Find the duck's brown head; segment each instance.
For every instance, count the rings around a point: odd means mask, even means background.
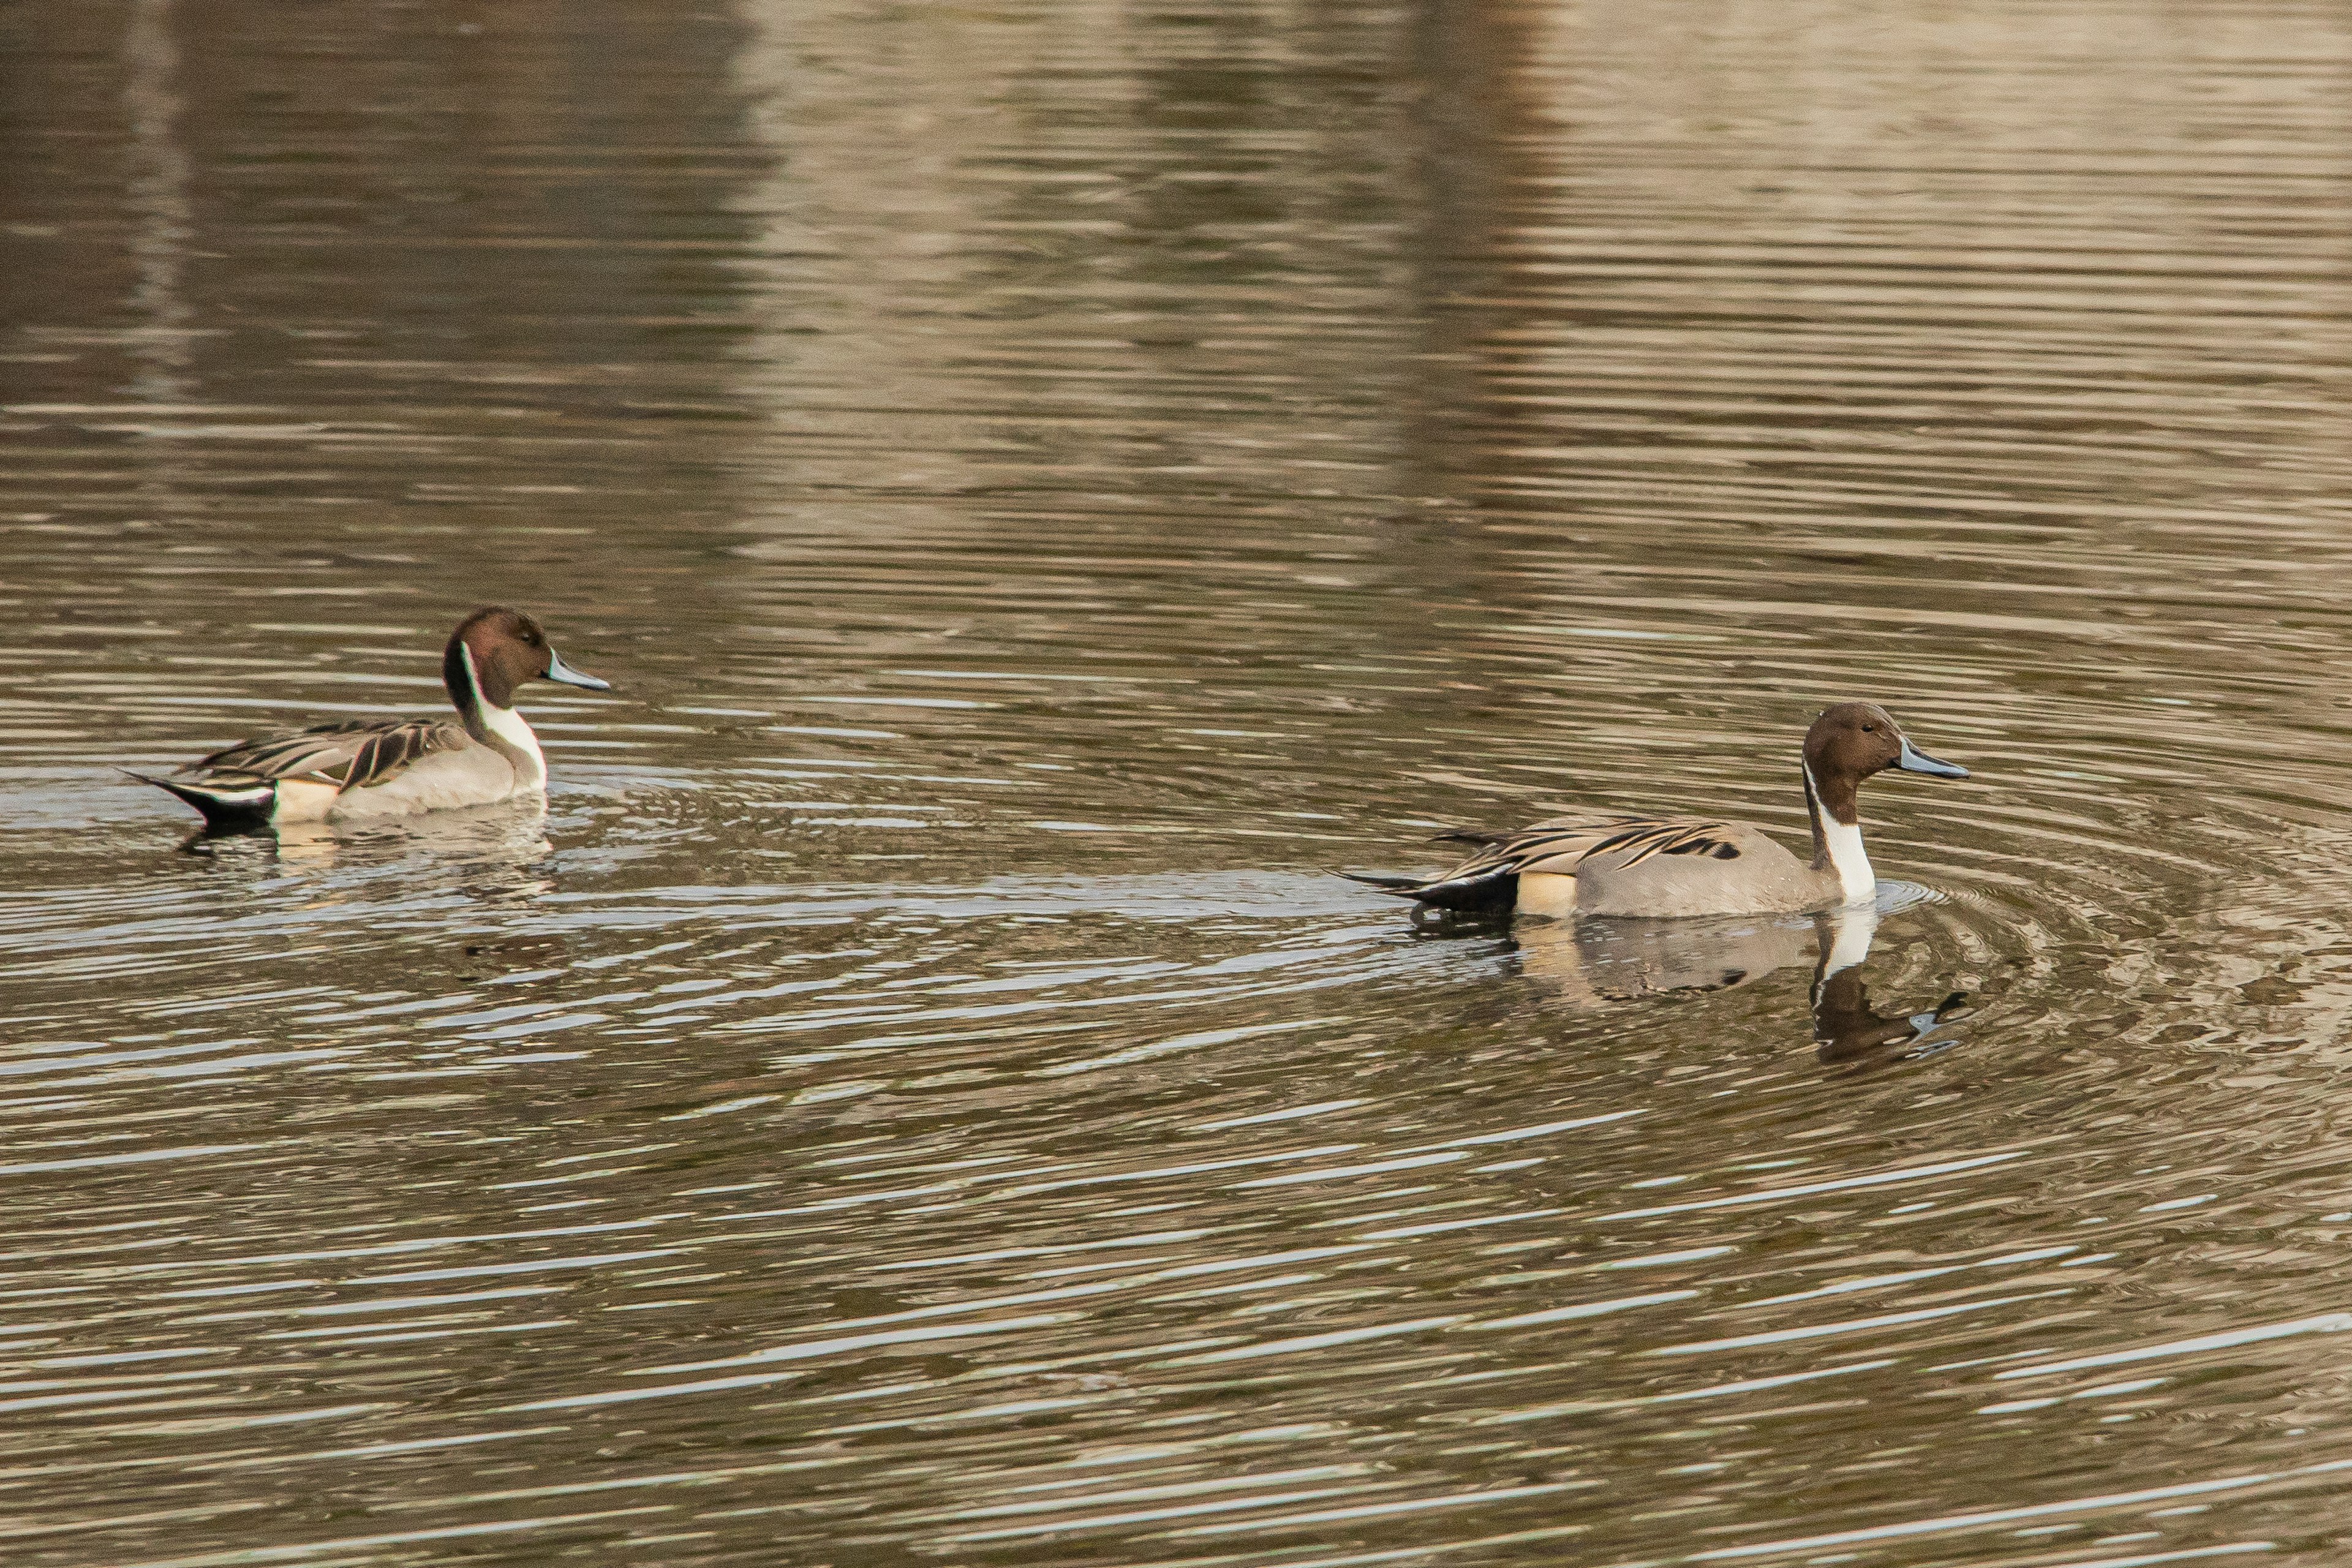
[[[529,615],[505,605],[478,608],[457,626],[445,648],[444,680],[460,714],[473,715],[476,701],[498,709],[512,709],[517,689],[528,680],[543,679],[593,690],[609,690],[609,683],[570,668],[556,654],[540,624]]]
[[[1846,702],[1832,706],[1821,713],[1806,734],[1802,753],[1807,778],[1822,808],[1839,824],[1853,826],[1858,823],[1857,791],[1861,782],[1888,767],[1943,778],[1967,778],[1967,770],[1926,755],[1915,749],[1885,710],[1872,702]]]

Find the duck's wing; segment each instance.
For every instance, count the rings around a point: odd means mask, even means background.
[[[1579,863],[1591,856],[1611,855],[1615,868],[1626,868],[1660,855],[1707,855],[1728,859],[1738,855],[1733,825],[1714,819],[1643,816],[1604,818],[1562,817],[1507,833],[1447,836],[1479,843],[1481,847],[1441,879],[1449,880],[1491,873],[1573,875]]]
[[[1622,816],[1606,818],[1562,817],[1508,832],[1460,831],[1439,836],[1440,841],[1476,844],[1477,850],[1442,876],[1430,879],[1355,876],[1350,879],[1391,894],[1444,908],[1472,910],[1509,908],[1515,900],[1519,875],[1572,875],[1587,857],[1610,854],[1618,867],[1636,865],[1657,855],[1705,854],[1727,858],[1738,856],[1731,825],[1713,819]]]
[[[385,783],[427,754],[461,748],[470,741],[464,728],[441,720],[419,720],[400,721],[358,721],[319,726],[289,733],[250,740],[210,754],[177,771],[182,774],[213,778],[232,777],[267,781],[299,779],[327,783],[347,789]]]

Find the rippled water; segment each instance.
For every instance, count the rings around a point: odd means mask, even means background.
[[[11,1215],[0,1272],[0,1550],[11,1563],[2338,1563],[2352,1509],[2352,1145],[2335,1104],[2352,999],[2352,22],[2325,5],[1657,3],[626,5],[29,0],[1,11],[0,605],[0,1100]],[[1794,738],[1825,700],[1879,698],[1972,782],[1881,781],[1864,800],[1884,888],[1872,921],[1432,932],[1324,868],[1435,866],[1429,832],[1582,807],[1730,808],[1802,838]],[[280,723],[434,708],[447,626],[485,599],[528,605],[614,696],[533,689],[557,780],[546,812],[189,843],[184,809],[121,777]]]

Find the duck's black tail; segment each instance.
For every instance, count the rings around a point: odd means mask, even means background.
[[[1392,876],[1338,873],[1347,879],[1393,896],[1409,899],[1428,907],[1467,912],[1491,912],[1511,909],[1516,901],[1517,875],[1504,868],[1463,878],[1428,879]]]
[[[267,823],[275,802],[275,784],[265,779],[237,784],[207,784],[149,775],[123,768],[125,775],[169,793],[201,813],[210,830],[242,830]]]

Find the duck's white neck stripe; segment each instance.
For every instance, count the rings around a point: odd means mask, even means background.
[[[493,737],[520,755],[515,760],[519,785],[527,788],[544,786],[547,773],[543,754],[533,731],[517,710],[498,708],[482,701],[477,708],[483,726]]]
[[[512,754],[520,788],[542,788],[548,776],[542,751],[532,730],[516,709],[495,707],[484,698],[470,648],[460,644],[460,654],[473,697],[473,717],[494,741]]]
[[[1855,909],[1839,911],[1830,917],[1832,940],[1831,951],[1822,963],[1820,979],[1824,980],[1864,962],[1868,957],[1879,917],[1874,905],[1864,905]]]
[[[1809,766],[1804,769],[1809,802],[1831,864],[1838,876],[1845,900],[1850,904],[1871,898],[1875,889],[1874,873],[1865,852],[1860,825],[1843,824],[1822,803]]]

